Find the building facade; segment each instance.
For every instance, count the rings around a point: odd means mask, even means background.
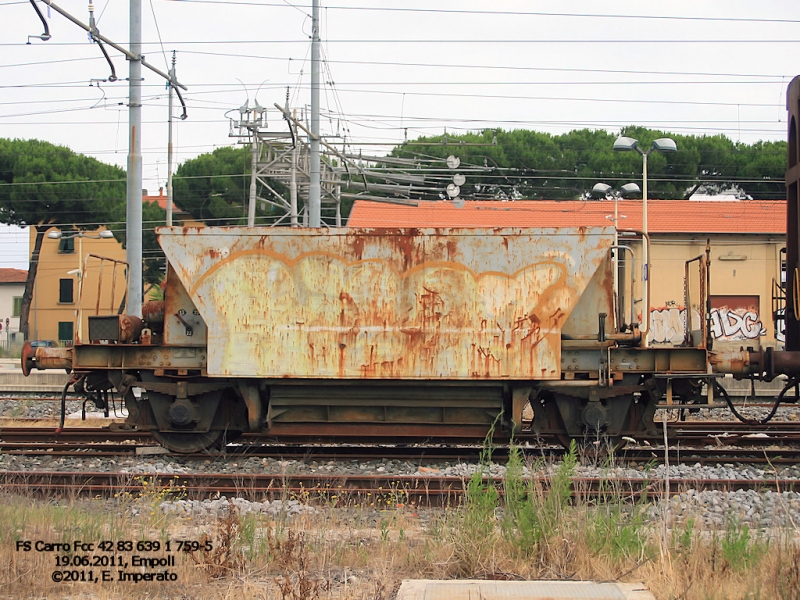
[[[77,335],[87,331],[87,319],[90,314],[115,314],[124,300],[127,287],[127,272],[125,260],[125,251],[115,238],[99,238],[99,231],[89,232],[64,232],[59,240],[47,236],[51,232],[58,232],[52,227],[44,237],[40,253],[29,320],[30,339],[54,340],[66,345],[73,343]],[[36,228],[31,228],[31,248],[35,242]]]
[[[27,275],[27,271],[11,268],[0,268],[0,348],[8,349],[17,341],[19,329],[19,320],[21,309],[22,297],[24,292]]]
[[[116,314],[124,301],[127,288],[126,252],[115,238],[99,238],[103,228],[93,231],[65,231],[59,240],[47,236],[57,228],[51,228],[45,235],[40,253],[33,298],[29,318],[31,339],[54,340],[64,344],[70,344],[82,333],[88,331],[87,318],[94,314]],[[152,202],[165,209],[167,199],[161,188],[158,196],[149,196],[143,189],[143,203]],[[176,207],[175,212],[175,222],[183,224],[190,216]],[[29,228],[31,254],[34,246],[36,233],[35,228]]]

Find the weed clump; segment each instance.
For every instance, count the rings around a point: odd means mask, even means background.
[[[231,507],[227,514],[217,518],[214,536],[205,534],[198,540],[199,549],[190,554],[194,563],[212,579],[216,579],[228,576],[241,571],[244,565],[244,559],[241,544],[241,536],[242,524],[236,507]]]
[[[284,539],[279,537],[269,528],[268,533],[268,545],[271,558],[282,574],[274,579],[283,600],[317,600],[322,592],[327,591],[330,587],[330,582],[322,578],[314,576],[309,570],[308,546],[303,532],[297,533],[290,529]]]

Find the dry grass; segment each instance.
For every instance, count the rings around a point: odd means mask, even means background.
[[[606,504],[569,500],[569,466],[560,468],[553,476],[550,494],[515,477],[512,463],[511,474],[504,490],[506,502],[500,506],[497,495],[477,477],[471,482],[469,497],[461,507],[422,510],[404,505],[380,509],[369,506],[338,507],[320,502],[316,513],[290,517],[229,513],[213,518],[166,516],[157,508],[165,496],[163,489],[112,500],[45,502],[22,496],[0,495],[0,597],[15,598],[195,598],[303,600],[390,600],[403,578],[576,579],[603,581],[644,581],[659,600],[708,600],[759,599],[800,600],[800,549],[797,530],[774,531],[772,538],[748,532],[732,523],[724,531],[705,531],[691,522],[670,524],[665,538],[663,523],[649,516],[646,505],[629,501],[624,491],[611,490]],[[140,541],[195,540],[210,547],[176,554],[176,583],[123,582],[54,584],[50,579],[56,554],[16,551],[16,540],[38,540],[51,542],[107,539]],[[149,556],[165,556],[162,550]]]

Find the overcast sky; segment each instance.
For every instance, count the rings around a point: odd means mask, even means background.
[[[381,154],[407,137],[494,128],[525,128],[559,134],[579,127],[615,131],[628,124],[641,125],[677,133],[721,135],[745,142],[786,139],[785,89],[800,69],[800,2],[692,0],[645,2],[630,0],[474,1],[322,0],[321,23],[325,88],[321,96],[323,132],[338,144],[387,144],[362,146],[365,152]],[[221,146],[234,144],[225,113],[251,99],[268,108],[270,130],[287,130],[273,103],[285,104],[288,87],[291,107],[301,109],[310,103],[310,1],[142,0],[144,52],[147,60],[165,72],[176,50],[178,78],[187,88],[188,119],[175,125],[175,164]],[[110,70],[97,45],[90,43],[85,32],[52,10],[48,19],[51,41],[32,40],[44,30],[28,0],[0,0],[0,138],[40,138],[124,167],[127,156],[127,61],[108,47],[119,81],[107,82]],[[142,143],[145,187],[153,194],[166,182],[167,96],[163,80],[145,69]],[[94,11],[102,34],[123,45],[128,45],[128,1],[98,0]],[[0,266],[27,268],[27,238],[0,230]],[[82,22],[88,22],[87,0],[54,0]],[[46,3],[36,2],[47,17]]]

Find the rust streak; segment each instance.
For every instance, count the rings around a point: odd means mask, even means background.
[[[483,271],[479,273],[460,263],[449,261],[424,261],[412,267],[399,271],[389,262],[384,259],[369,259],[349,261],[340,255],[333,252],[317,251],[303,253],[291,258],[281,253],[266,248],[244,250],[232,253],[228,257],[217,262],[195,280],[189,292],[194,295],[198,288],[214,273],[225,265],[245,256],[252,255],[261,255],[273,258],[283,263],[290,269],[303,259],[320,256],[327,257],[342,262],[346,267],[350,267],[361,264],[374,263],[380,264],[402,278],[406,278],[420,271],[428,269],[443,268],[470,273],[476,279],[492,276],[502,277],[510,280],[519,276],[522,272],[544,266],[559,270],[558,283],[566,278],[566,266],[555,262],[545,261],[529,264],[512,273],[506,273],[498,271]]]

